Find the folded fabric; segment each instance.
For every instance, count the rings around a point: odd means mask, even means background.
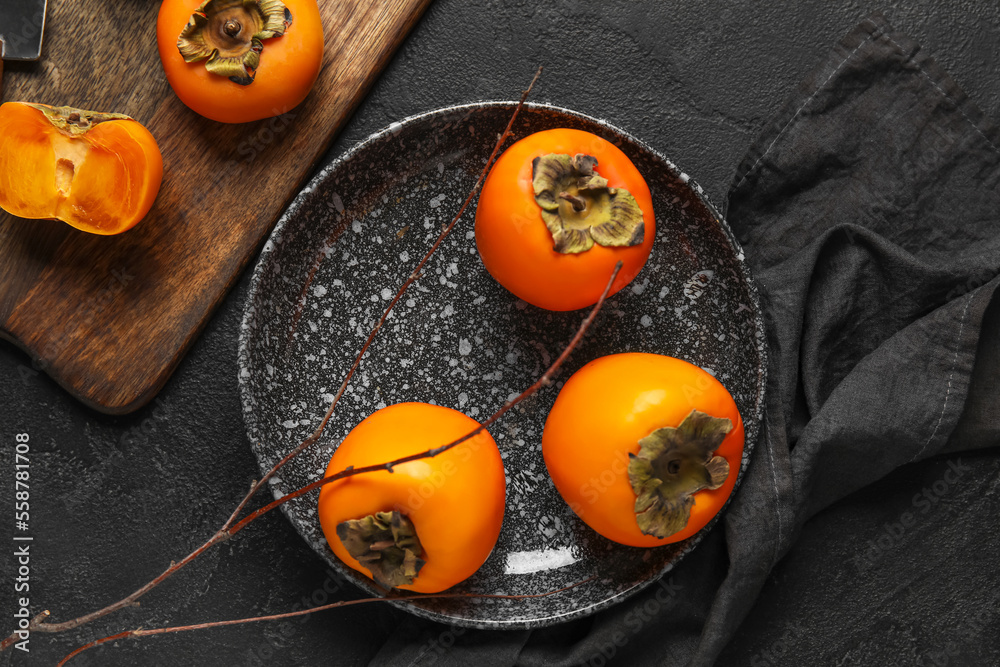
[[[795,541],[805,521],[817,512],[905,464],[948,451],[1000,444],[1000,421],[994,409],[1000,402],[996,292],[1000,270],[1000,133],[912,40],[892,30],[884,18],[874,15],[851,32],[803,85],[764,131],[736,172],[726,215],[759,282],[768,327],[770,362],[766,424],[744,479],[721,524],[657,586],[594,617],[546,629],[514,633],[450,630],[415,619],[407,622],[374,661],[378,665],[707,665],[713,663],[749,612],[773,568]],[[984,317],[992,317],[994,325],[984,330]]]
[[[983,331],[982,322],[996,291],[1000,269],[1000,135],[944,71],[880,16],[871,17],[847,36],[769,126],[738,169],[730,194],[727,218],[746,251],[765,298],[771,356],[767,421],[761,449],[726,519],[726,541],[731,565],[707,621],[695,664],[706,664],[718,653],[752,605],[765,575],[790,547],[803,523],[818,511],[902,465],[952,449],[1000,444],[997,416],[981,409],[967,411],[965,429],[977,436],[948,444],[967,405],[1000,404],[996,380],[980,380],[969,395],[979,350],[981,367],[996,366],[997,330]]]

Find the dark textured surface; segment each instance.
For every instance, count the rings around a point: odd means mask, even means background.
[[[604,118],[670,156],[721,204],[737,163],[761,127],[803,77],[858,20],[877,8],[925,47],[990,117],[1000,118],[1000,9],[987,2],[836,3],[809,0],[792,6],[746,2],[466,3],[440,0],[431,7],[331,152],[331,157],[398,118],[446,105],[514,96],[541,63],[548,66],[533,98]],[[11,452],[15,432],[31,433],[33,611],[49,608],[57,618],[68,618],[123,596],[186,552],[226,518],[257,470],[244,434],[237,391],[236,340],[248,279],[230,294],[156,402],[130,417],[110,418],[82,408],[42,374],[34,373],[28,360],[8,345],[0,347],[0,438],[8,456],[0,483],[0,507],[12,507]],[[1000,513],[996,454],[960,455],[908,466],[810,519],[719,664],[995,664],[1000,662],[995,629],[1000,618],[1000,583],[983,573],[995,569],[999,545],[995,518]],[[63,637],[33,636],[30,656],[3,654],[0,664],[52,664],[79,642],[142,624],[145,627],[279,612],[337,597],[357,597],[354,588],[341,587],[280,514],[261,521],[144,599],[143,604]],[[121,643],[71,665],[365,664],[406,615],[379,605],[329,612],[299,623],[255,625]],[[914,497],[944,478],[956,456],[970,468],[925,514],[914,505]],[[892,526],[909,510],[920,520],[899,539]],[[14,562],[0,556],[0,587],[9,592]],[[534,643],[566,639],[561,627],[529,639]],[[883,582],[903,568],[907,585],[889,587]],[[2,594],[4,619],[15,611],[10,593]],[[890,543],[860,565],[872,543]]]

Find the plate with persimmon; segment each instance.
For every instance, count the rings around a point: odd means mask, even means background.
[[[331,482],[281,507],[309,545],[360,588],[421,616],[452,624],[493,629],[539,627],[594,613],[629,597],[663,577],[713,529],[738,486],[761,428],[766,370],[765,336],[757,292],[737,240],[697,184],[653,148],[604,121],[548,105],[526,104],[505,136],[516,102],[488,102],[441,109],[397,122],[355,146],[316,175],[287,210],[264,247],[253,275],[240,337],[240,386],[248,437],[263,472],[316,431],[365,341],[389,305],[395,303],[316,441],[281,469],[270,485],[278,497],[346,469],[383,464],[449,445],[440,453]],[[454,445],[542,377],[580,330],[584,320],[609,285],[599,312],[550,381],[474,436]],[[499,136],[504,136],[501,154],[452,230],[425,264],[419,263],[474,190]],[[416,278],[398,299],[399,287]]]

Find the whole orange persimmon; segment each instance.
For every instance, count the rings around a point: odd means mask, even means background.
[[[625,353],[600,357],[581,368],[563,386],[547,418],[542,437],[543,456],[556,489],[584,522],[606,538],[630,546],[651,547],[683,540],[697,533],[719,512],[735,487],[744,448],[744,426],[735,403],[725,387],[709,373],[686,361],[662,355],[643,353]]]
[[[318,508],[322,528],[333,553],[351,568],[371,578],[383,586],[425,593],[440,592],[468,578],[485,562],[499,537],[505,505],[505,474],[500,454],[491,436],[485,431],[437,456],[399,464],[389,470],[357,475],[328,484],[321,489]],[[328,476],[348,468],[381,464],[447,444],[477,428],[477,422],[452,408],[413,402],[393,405],[377,411],[358,424],[339,445],[326,471]]]
[[[117,234],[131,228],[145,216],[153,204],[162,180],[162,157],[154,137],[138,122],[124,115],[18,102],[0,104],[0,207],[16,216],[34,219],[57,219],[83,231],[104,235]]]
[[[559,128],[530,134],[507,149],[493,166],[480,193],[475,222],[476,244],[484,266],[497,281],[516,296],[536,306],[555,311],[577,310],[594,304],[606,286],[617,261],[624,264],[609,293],[614,294],[633,280],[647,261],[655,236],[655,222],[651,194],[645,181],[627,156],[610,142],[591,133],[575,129]]]
[[[249,122],[286,113],[302,102],[313,87],[322,65],[324,39],[321,17],[316,0],[163,0],[157,22],[157,40],[160,57],[168,81],[179,98],[194,111],[213,120],[229,123]]]

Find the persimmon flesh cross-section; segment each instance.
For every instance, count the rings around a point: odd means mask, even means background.
[[[25,103],[13,102],[0,105],[0,207],[17,217],[33,219],[57,219],[83,231],[104,235],[116,234],[128,230],[145,217],[154,202],[162,180],[162,157],[155,140],[146,128],[128,116]]]

